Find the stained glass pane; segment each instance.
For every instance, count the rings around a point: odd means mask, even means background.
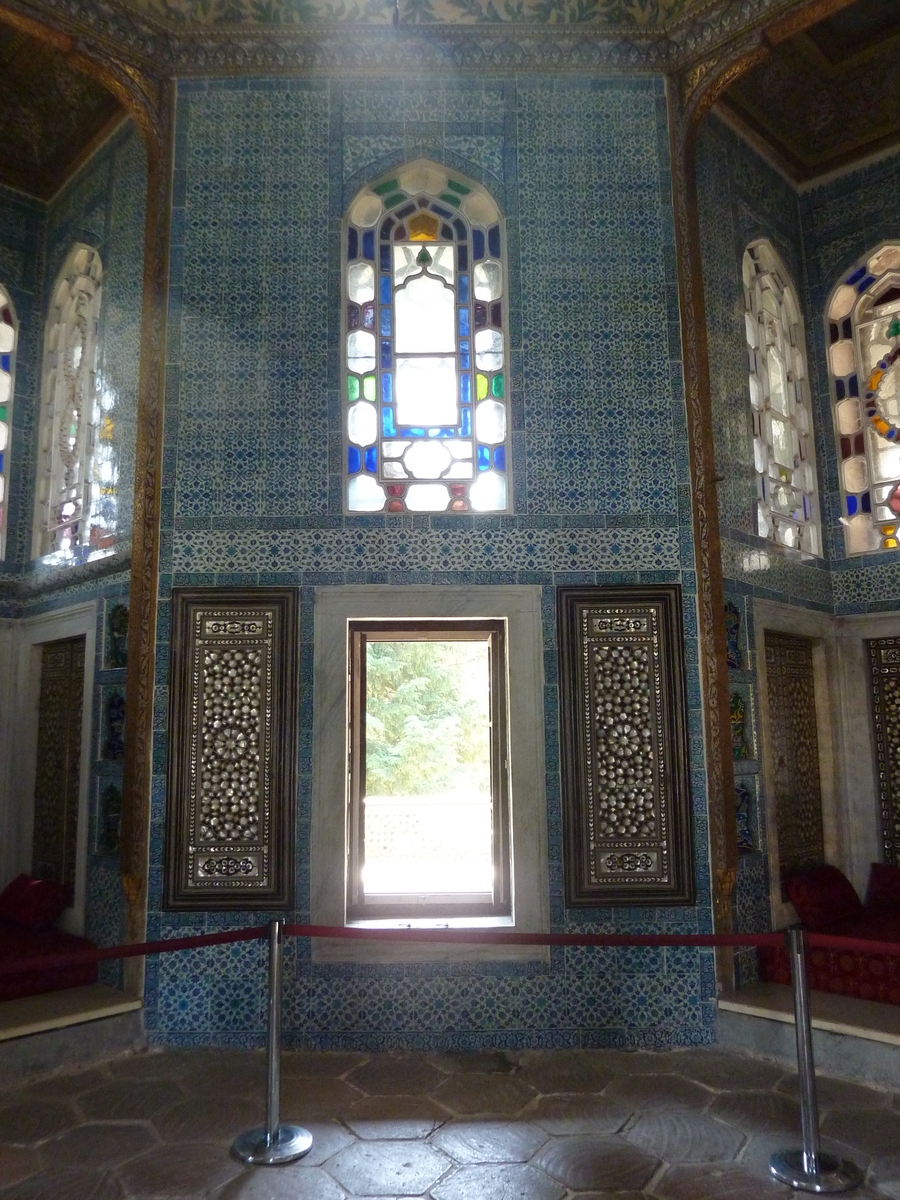
[[[503,341],[502,336],[497,330],[482,330],[475,334],[476,365],[483,370],[499,370],[503,365]]]
[[[15,331],[13,327],[8,324],[0,323],[0,354],[5,354],[10,352],[14,348],[15,340]],[[3,292],[0,292],[1,297]]]
[[[348,335],[347,342],[348,365],[352,371],[362,374],[374,370],[375,364],[375,339],[373,335],[365,332],[355,331]]]
[[[398,422],[402,425],[453,425],[457,422],[456,358],[447,356],[423,358],[398,358],[396,370],[396,409]]]
[[[491,260],[475,265],[473,273],[475,294],[476,299],[489,301],[497,298],[501,295],[502,285],[502,273],[500,263]]]
[[[439,353],[456,351],[454,323],[455,298],[453,290],[439,280],[426,276],[417,276],[396,292],[394,305],[396,316],[396,347],[398,352]]]
[[[368,263],[355,263],[348,269],[348,293],[350,300],[356,303],[363,303],[374,299],[374,283],[375,279],[373,266]]]
[[[367,446],[375,442],[377,431],[377,413],[374,405],[363,401],[352,406],[348,411],[348,435],[351,442],[361,446]]]

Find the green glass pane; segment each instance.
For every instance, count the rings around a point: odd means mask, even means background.
[[[7,420],[7,410],[5,405],[0,405],[0,420],[5,421]]]
[[[486,375],[478,373],[476,386],[477,388],[477,396],[478,400],[486,398],[488,391],[488,381]]]
[[[504,394],[504,378],[502,374],[495,374],[492,381],[492,394],[496,397],[503,398]]]
[[[448,182],[448,186],[450,190],[461,195],[469,194],[471,189],[451,179]]]
[[[391,179],[380,184],[374,187],[373,190],[377,195],[382,196],[397,189],[399,185],[397,179]]]
[[[350,403],[359,399],[359,379],[351,374],[348,378],[348,396]]]
[[[407,196],[403,193],[397,192],[384,198],[385,207],[389,208],[394,207],[405,202],[407,200]]]
[[[367,375],[363,381],[363,393],[365,400],[374,401],[376,397],[376,384],[374,375]]]
[[[459,207],[461,202],[459,196],[454,194],[445,192],[440,195],[440,200],[450,204],[457,208]]]

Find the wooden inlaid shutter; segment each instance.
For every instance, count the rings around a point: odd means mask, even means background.
[[[291,906],[293,877],[293,839],[298,741],[298,595],[296,589],[174,589],[172,597],[172,642],[170,680],[166,866],[166,903],[170,909],[268,909]]]
[[[560,715],[567,902],[570,906],[693,904],[694,886],[681,591],[675,584],[624,588],[563,588],[558,591],[558,619],[560,635]]]
[[[881,817],[884,862],[900,866],[900,638],[880,638],[868,642],[876,751],[876,761]]]

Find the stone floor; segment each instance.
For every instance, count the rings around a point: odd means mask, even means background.
[[[796,1078],[776,1065],[731,1053],[706,1049],[656,1054],[608,1051],[382,1055],[294,1052],[283,1055],[282,1116],[309,1126],[315,1137],[312,1152],[298,1163],[282,1168],[244,1168],[228,1154],[235,1134],[262,1121],[265,1071],[261,1052],[169,1050],[120,1059],[94,1069],[0,1092],[0,1200],[200,1200],[341,1200],[345,1197],[420,1197],[441,1200],[631,1200],[643,1195],[665,1200],[747,1200],[793,1193],[767,1178],[767,1161],[773,1150],[798,1145],[799,1125]],[[867,1184],[856,1196],[900,1198],[900,1095],[822,1078],[819,1089],[824,1143],[867,1170]]]

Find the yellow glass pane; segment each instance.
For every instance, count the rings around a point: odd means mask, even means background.
[[[485,399],[488,393],[488,381],[486,375],[478,373],[476,379],[476,393],[478,399]]]
[[[409,233],[411,241],[436,241],[440,223],[438,217],[423,212],[419,212],[409,219]]]

